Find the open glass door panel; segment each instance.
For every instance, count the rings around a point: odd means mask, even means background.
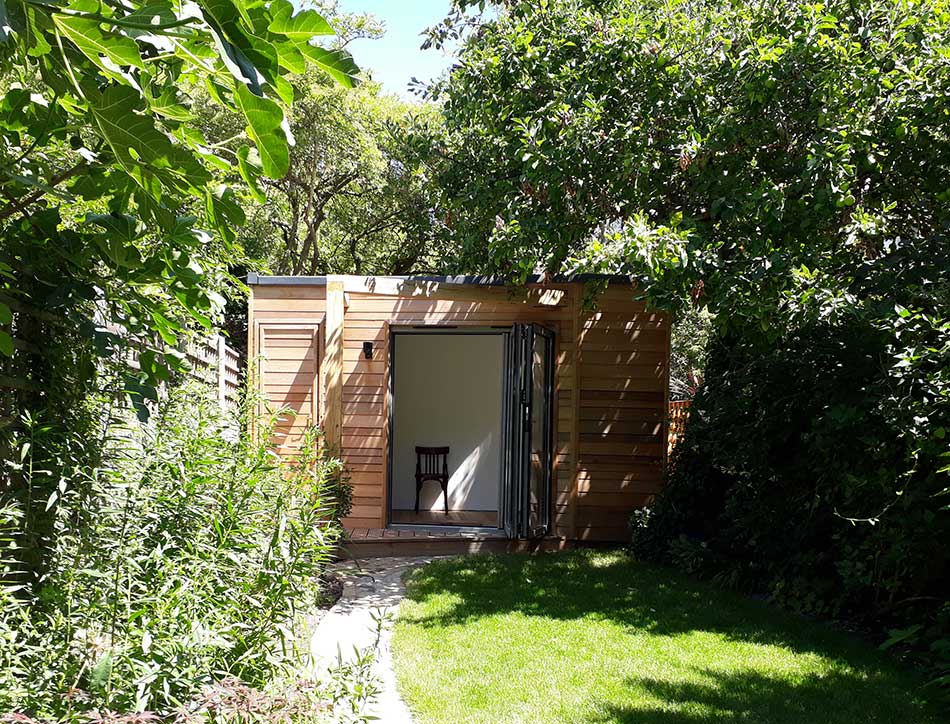
[[[553,464],[552,453],[551,399],[553,394],[553,332],[537,325],[532,325],[530,382],[531,386],[530,404],[529,473],[527,496],[527,521],[526,536],[531,537],[540,537],[548,533],[550,525],[550,504],[551,480]]]
[[[552,426],[551,422],[554,360],[554,339],[552,331],[535,324],[514,325],[509,343],[508,468],[506,478],[506,500],[505,527],[509,535],[515,537],[543,537],[550,529],[552,458]]]

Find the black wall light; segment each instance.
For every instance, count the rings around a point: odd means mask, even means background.
[[[372,359],[373,353],[373,342],[365,341],[362,346],[363,355],[367,360]]]

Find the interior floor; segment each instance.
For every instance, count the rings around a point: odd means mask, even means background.
[[[440,510],[421,510],[418,514],[413,510],[392,509],[390,522],[398,524],[439,525],[457,526],[498,527],[498,514],[496,510],[451,510],[447,513]]]

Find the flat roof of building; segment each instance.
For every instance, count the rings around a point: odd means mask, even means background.
[[[419,282],[481,286],[505,286],[515,284],[510,280],[497,276],[467,275],[446,276],[432,275],[392,276],[356,275],[342,275],[357,279],[392,279]],[[329,276],[310,276],[260,275],[256,273],[248,273],[246,280],[249,285],[270,285],[323,286],[327,284]],[[631,278],[621,275],[597,274],[570,274],[566,275],[557,275],[546,278],[541,275],[530,275],[525,283],[529,284],[552,283],[567,283],[576,282],[581,283],[599,281],[630,283]]]

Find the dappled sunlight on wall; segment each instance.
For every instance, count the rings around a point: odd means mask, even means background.
[[[490,510],[495,508],[491,504],[486,508],[475,508],[474,505],[455,504],[456,499],[461,503],[483,499],[487,496],[485,490],[476,490],[479,480],[479,464],[483,459],[483,451],[489,451],[497,448],[493,435],[489,434],[473,447],[467,455],[454,468],[453,465],[462,455],[451,455],[450,463],[449,498],[449,509],[464,509],[462,508]],[[482,480],[482,485],[497,490],[496,478]],[[434,491],[429,490],[427,495],[421,498],[420,508],[427,502],[429,497]],[[426,508],[438,506],[439,501],[437,497],[432,506],[425,505]]]

